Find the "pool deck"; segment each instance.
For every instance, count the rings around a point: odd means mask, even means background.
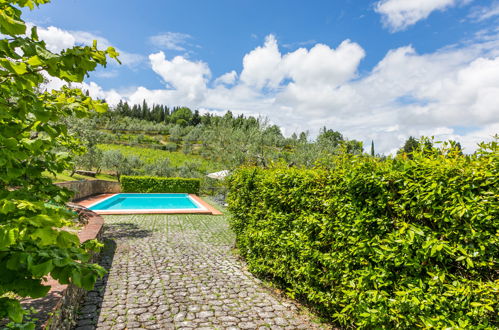
[[[220,215],[224,214],[203,200],[198,196],[194,194],[189,194],[189,198],[190,197],[203,206],[205,210],[140,210],[93,210],[96,214],[105,215],[112,215],[135,214],[203,214]],[[117,194],[101,194],[99,195],[91,196],[81,200],[74,202],[77,204],[86,207],[88,207],[107,198],[108,198],[113,196]]]

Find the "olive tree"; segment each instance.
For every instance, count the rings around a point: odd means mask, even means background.
[[[143,165],[141,161],[138,157],[134,156],[127,156],[122,153],[118,150],[108,150],[103,153],[102,163],[104,167],[115,172],[116,176],[119,182],[122,175],[129,175],[134,174],[135,171]]]

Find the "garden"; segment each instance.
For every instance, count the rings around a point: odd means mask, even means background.
[[[457,328],[496,329],[499,325],[498,311],[499,201],[499,136],[466,155],[456,141],[438,142],[425,138],[410,138],[395,155],[378,155],[372,142],[370,154],[365,152],[362,143],[323,126],[315,140],[305,132],[285,137],[280,128],[265,119],[226,112],[222,117],[187,108],[122,102],[112,108],[79,88],[88,73],[120,59],[114,47],[101,49],[96,41],[54,53],[38,35],[37,28],[22,20],[23,11],[45,4],[49,0],[16,0],[0,2],[0,217],[0,319],[7,328],[35,329],[31,313],[20,303],[30,299],[46,299],[53,283],[80,289],[84,294],[81,309],[67,320],[68,327],[211,327],[376,328]],[[138,215],[96,217],[104,231],[86,238],[79,234],[88,225],[77,216],[81,209],[71,203],[74,194],[53,182],[84,179],[111,180],[126,193],[219,193],[226,198],[227,210],[208,196],[209,205],[223,211],[224,215]],[[207,179],[207,173],[222,171],[230,174],[225,180]],[[47,89],[47,79],[58,79],[66,84],[59,89]]]

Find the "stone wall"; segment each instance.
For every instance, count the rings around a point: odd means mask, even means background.
[[[121,192],[121,186],[119,182],[115,182],[103,180],[86,180],[82,181],[70,181],[59,183],[56,185],[66,188],[75,192],[73,199],[73,201],[97,194],[110,193],[117,193]]]

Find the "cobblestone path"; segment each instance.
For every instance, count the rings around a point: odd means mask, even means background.
[[[80,312],[76,330],[103,329],[313,329],[321,327],[312,322],[289,301],[272,293],[248,272],[232,252],[235,237],[228,227],[227,218],[223,216],[189,215],[131,215],[127,216],[105,216],[105,229],[104,236],[106,243],[102,264],[109,272],[88,295]]]

